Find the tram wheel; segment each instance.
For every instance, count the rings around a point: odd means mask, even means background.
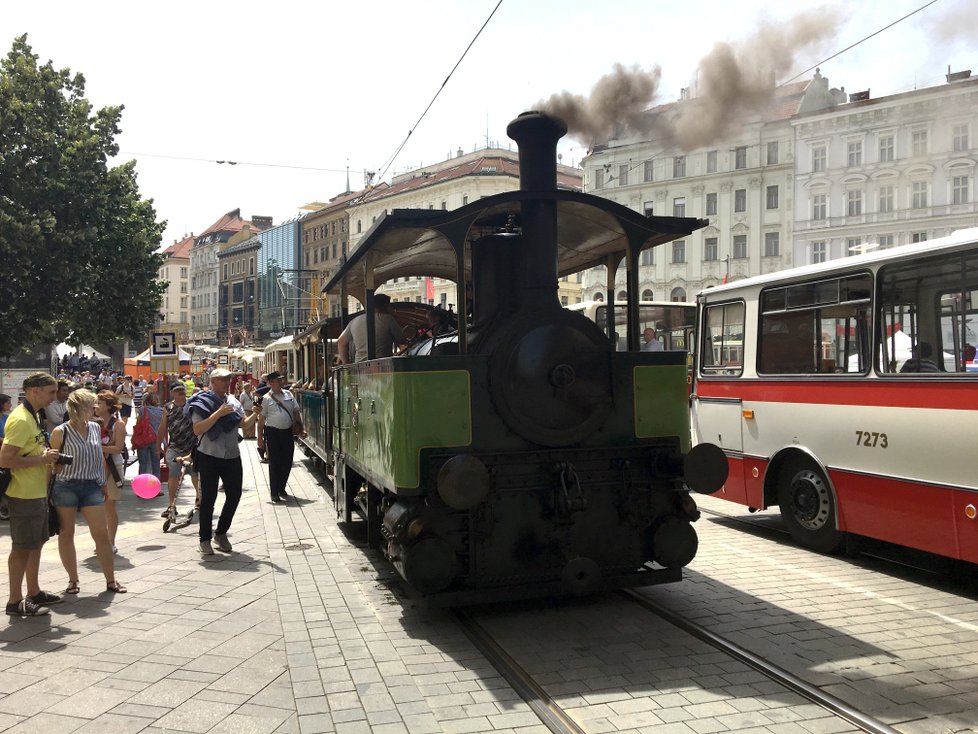
[[[833,553],[840,550],[844,542],[845,534],[837,530],[835,520],[836,513],[835,500],[824,473],[812,462],[798,459],[786,466],[779,477],[778,500],[782,516],[790,534],[802,547],[821,553]]]

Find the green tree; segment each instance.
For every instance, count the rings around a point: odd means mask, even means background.
[[[110,169],[106,161],[118,153],[116,142],[123,106],[94,110],[84,95],[85,81],[82,75],[55,69],[50,61],[41,66],[24,36],[15,39],[10,53],[0,63],[0,313],[0,356],[9,356],[23,347],[42,342],[100,343],[117,339],[140,339],[155,322],[166,285],[156,280],[163,257],[156,253],[166,222],[157,222],[152,200],[140,200],[133,161]]]

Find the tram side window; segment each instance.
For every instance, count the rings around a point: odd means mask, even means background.
[[[869,299],[871,291],[871,275],[860,275],[817,281],[770,289],[761,294],[761,324],[758,348],[758,373],[763,374],[865,374],[869,360]]]
[[[739,302],[707,306],[704,311],[704,326],[701,345],[702,362],[700,371],[705,375],[741,375],[743,370],[744,303]]]
[[[877,367],[882,374],[913,375],[920,377],[935,377],[978,371],[974,355],[978,337],[974,325],[978,320],[978,253],[970,252],[951,258],[947,256],[891,265],[880,269],[880,319],[883,331],[877,350]]]

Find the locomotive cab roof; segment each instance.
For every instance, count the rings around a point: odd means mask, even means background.
[[[588,194],[560,190],[540,192],[520,190],[487,197],[454,210],[397,209],[381,217],[368,231],[344,264],[323,287],[323,293],[338,293],[342,287],[346,294],[364,302],[366,289],[376,287],[395,278],[413,276],[439,277],[457,282],[461,276],[468,282],[471,276],[471,263],[463,245],[480,237],[519,229],[522,201],[552,199],[557,209],[557,274],[561,277],[595,266],[620,261],[632,246],[635,253],[684,237],[708,224],[706,220],[684,217],[645,216],[611,200]]]

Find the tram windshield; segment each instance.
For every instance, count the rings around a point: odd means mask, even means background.
[[[692,350],[695,340],[692,335],[695,327],[695,303],[642,301],[639,304],[639,333],[643,335],[643,340],[647,329],[653,330],[649,336],[659,342],[663,350]],[[599,301],[590,301],[568,306],[569,310],[581,312],[594,322],[608,335],[607,304]],[[616,351],[627,351],[627,304],[617,302],[614,306],[615,321]]]

